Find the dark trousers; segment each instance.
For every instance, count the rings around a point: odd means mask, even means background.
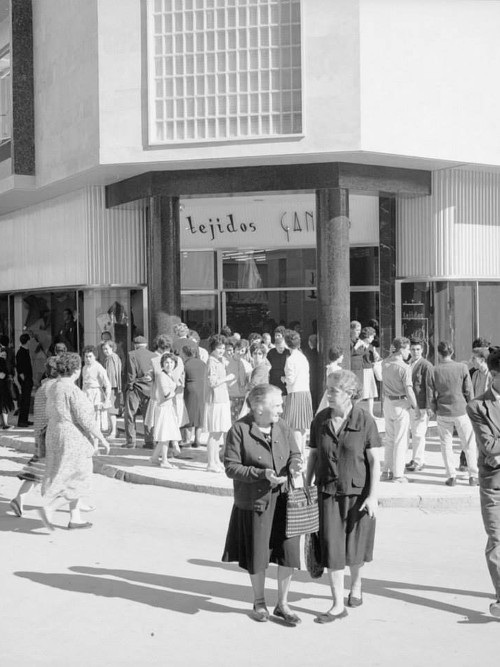
[[[145,417],[149,401],[149,397],[138,391],[129,389],[126,394],[124,416],[124,421],[126,440],[127,444],[136,444],[136,430],[135,419],[139,410],[145,420]],[[147,427],[144,423],[144,437],[145,445],[153,445],[153,436],[152,429]]]
[[[31,394],[33,386],[33,382],[31,379],[27,379],[24,381],[20,381],[21,391],[19,402],[19,407],[18,424],[22,424],[28,422],[31,399]]]

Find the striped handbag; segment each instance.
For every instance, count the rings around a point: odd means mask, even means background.
[[[306,485],[304,476],[303,475],[304,487],[294,488],[292,479],[290,482],[290,488],[287,495],[286,512],[286,537],[288,538],[304,534],[313,533],[319,531],[319,518],[318,497],[317,486],[310,487]]]

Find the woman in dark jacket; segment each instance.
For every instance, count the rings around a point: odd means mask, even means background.
[[[322,565],[327,569],[334,603],[328,613],[320,614],[315,620],[319,623],[328,623],[347,615],[344,605],[344,571],[346,566],[350,566],[351,586],[347,605],[355,608],[362,604],[361,580],[361,567],[372,560],[375,531],[375,517],[377,506],[377,486],[380,473],[377,451],[381,444],[375,420],[354,402],[359,390],[357,378],[351,371],[339,370],[327,376],[327,394],[329,407],[318,413],[311,425],[310,452],[306,480],[309,485],[313,479],[318,488],[319,515],[320,523],[319,531]]]
[[[278,603],[273,613],[291,627],[300,623],[300,618],[289,609],[287,597],[293,570],[300,567],[299,537],[285,538],[286,512],[286,498],[285,491],[289,474],[295,477],[301,470],[301,457],[291,429],[280,417],[282,410],[282,392],[274,386],[267,384],[255,386],[247,398],[251,412],[233,425],[227,435],[224,463],[227,476],[233,480],[234,490],[234,505],[231,516],[222,560],[226,562],[235,561],[249,572],[254,594],[254,603],[251,617],[258,621],[267,621],[270,615],[265,602],[265,573],[270,561],[278,564]]]

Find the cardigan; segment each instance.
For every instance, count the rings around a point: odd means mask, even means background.
[[[290,427],[281,419],[272,425],[270,446],[254,421],[252,414],[248,414],[236,422],[227,433],[224,460],[226,475],[233,481],[235,507],[246,510],[263,511],[268,507],[271,497],[271,485],[265,474],[266,469],[273,469],[278,477],[288,475],[290,462],[294,459],[300,459],[301,455]]]

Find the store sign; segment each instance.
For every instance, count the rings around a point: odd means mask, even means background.
[[[181,204],[181,246],[182,250],[201,249],[240,248],[259,248],[314,247],[316,243],[316,219],[314,195],[283,195],[285,196],[217,198],[183,200]],[[351,227],[351,243],[378,243],[378,199],[371,197],[363,197],[365,212],[356,223],[355,207],[350,215]]]

